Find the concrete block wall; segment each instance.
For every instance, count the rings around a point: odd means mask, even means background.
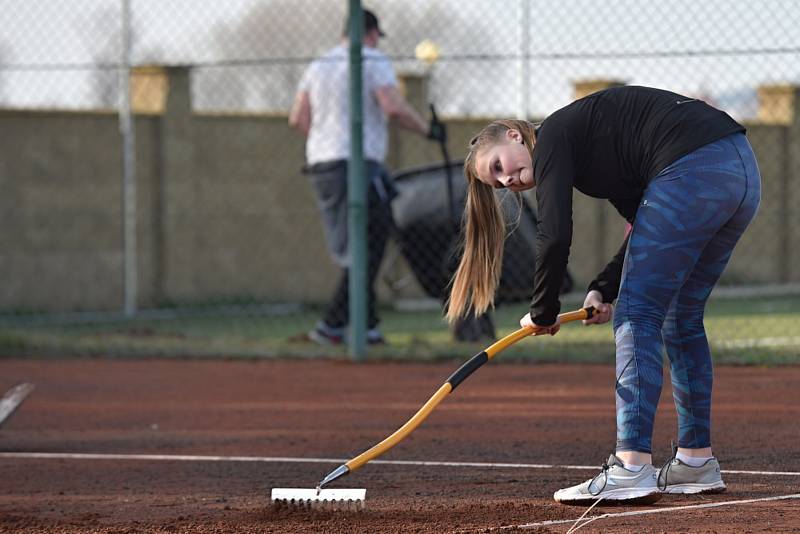
[[[304,139],[290,130],[284,115],[197,114],[191,111],[190,68],[165,67],[168,82],[164,108],[136,114],[139,262],[139,306],[145,308],[169,302],[187,303],[240,297],[276,301],[325,301],[333,288],[339,273],[326,254],[316,203],[306,177],[300,171],[304,158]],[[122,307],[122,244],[121,211],[122,142],[115,112],[0,111],[0,168],[0,312],[30,311],[118,310]],[[728,282],[745,283],[800,282],[800,214],[793,208],[800,204],[800,128],[796,114],[791,119],[748,124],[748,134],[761,163],[765,195],[759,216],[742,240],[725,275]],[[579,288],[586,284],[616,250],[623,239],[624,223],[609,204],[575,193],[575,233],[570,266]],[[388,166],[394,170],[443,161],[440,146],[394,128]],[[446,117],[449,130],[448,148],[452,159],[463,159],[469,138],[491,118],[469,120]],[[424,80],[408,78],[405,85],[410,99],[425,114]],[[422,296],[422,290],[414,283],[393,292],[380,283],[380,293],[383,299]],[[402,262],[384,267],[407,273]]]

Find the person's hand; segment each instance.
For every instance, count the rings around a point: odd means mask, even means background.
[[[596,290],[591,290],[586,296],[583,307],[591,306],[595,308],[595,312],[592,318],[582,321],[584,325],[601,324],[608,322],[613,316],[613,304],[603,302],[602,294]]]
[[[434,116],[431,120],[429,124],[429,129],[427,134],[427,138],[436,141],[440,143],[445,143],[447,139],[447,134],[445,125],[442,123]]]
[[[532,327],[535,331],[530,335],[536,336],[548,334],[551,335],[555,335],[560,329],[560,324],[558,318],[554,324],[547,326],[541,326],[534,323],[531,318],[530,313],[528,313],[520,319],[519,323],[521,327]]]

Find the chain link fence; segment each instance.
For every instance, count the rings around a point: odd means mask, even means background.
[[[347,317],[333,296],[342,285],[342,264],[336,261],[336,227],[324,213],[346,193],[330,185],[343,170],[314,164],[337,159],[350,125],[340,122],[348,45],[343,41],[347,4],[344,0],[233,0],[221,3],[89,0],[74,4],[45,0],[6,0],[0,29],[0,214],[0,351],[6,354],[102,354],[276,356],[346,354],[343,345],[319,345],[308,334],[324,318],[334,327],[323,342],[346,336]],[[365,107],[367,157],[377,161],[370,183],[370,244],[375,306],[369,325],[373,331],[370,358],[463,356],[512,328],[527,310],[535,258],[536,213],[534,196],[503,195],[501,200],[516,229],[509,239],[496,311],[450,329],[442,319],[442,307],[457,253],[458,220],[464,204],[462,161],[469,138],[491,119],[515,117],[536,121],[581,96],[614,84],[649,85],[708,101],[746,125],[763,173],[763,198],[760,212],[740,243],[708,307],[706,325],[716,358],[731,361],[796,361],[800,351],[800,106],[800,7],[794,1],[587,1],[373,0],[364,4],[377,15],[383,36],[364,59]],[[619,247],[627,228],[611,206],[576,193],[572,253],[562,301],[564,311],[581,306],[586,286]],[[571,360],[608,359],[614,352],[610,327],[568,327],[557,336],[512,348],[507,357]],[[128,74],[135,141],[135,210],[125,219],[123,85]],[[329,127],[309,150],[301,127],[289,127],[290,111],[305,91],[318,121],[323,110]],[[424,138],[409,115],[429,120],[431,103],[448,129],[445,144]],[[126,308],[127,271],[136,273],[132,307]],[[135,248],[126,252],[123,237],[134,223]],[[311,64],[326,66],[315,75],[308,74]]]

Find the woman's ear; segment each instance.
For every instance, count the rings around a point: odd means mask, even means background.
[[[522,135],[518,130],[512,129],[508,129],[506,132],[506,136],[508,140],[514,142],[523,143],[524,141]]]

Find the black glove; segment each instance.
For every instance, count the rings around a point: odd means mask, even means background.
[[[447,139],[447,134],[445,125],[443,123],[439,122],[438,118],[434,115],[430,122],[428,131],[427,138],[441,143],[445,143]]]

